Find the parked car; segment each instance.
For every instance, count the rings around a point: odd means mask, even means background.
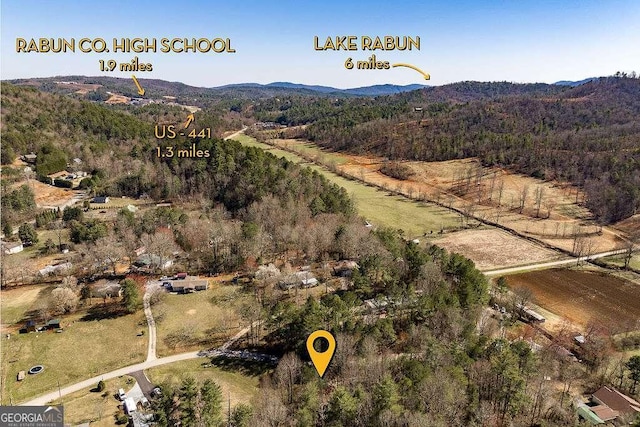
[[[120,401],[124,401],[126,398],[126,394],[124,390],[125,389],[120,388],[118,391],[118,398]]]
[[[155,387],[151,392],[151,396],[154,397],[161,397],[162,395],[161,388],[159,387]]]

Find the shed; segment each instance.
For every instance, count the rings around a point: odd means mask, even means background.
[[[107,196],[97,196],[92,199],[92,203],[103,204],[109,203],[109,197]]]
[[[60,320],[58,319],[51,319],[45,324],[45,328],[50,330],[55,329],[60,329]]]
[[[37,155],[32,152],[33,153],[28,154],[23,156],[25,162],[33,164],[35,164],[35,163],[37,159]]]
[[[22,242],[3,242],[2,245],[2,249],[4,253],[8,255],[18,253],[23,251],[24,247]]]
[[[590,426],[604,424],[604,421],[597,416],[589,407],[585,405],[580,405],[577,410],[578,415],[585,421],[587,425],[592,425]]]
[[[26,375],[25,371],[19,371],[17,375],[17,381],[23,381],[25,379]]]
[[[25,324],[25,325],[20,331],[21,333],[34,332],[36,331],[36,322],[33,320],[28,320]]]

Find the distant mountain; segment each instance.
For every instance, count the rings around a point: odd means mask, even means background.
[[[138,78],[138,80],[145,89],[149,97],[176,96],[184,103],[203,103],[213,98],[252,99],[270,98],[276,96],[286,96],[297,95],[301,96],[372,97],[402,93],[422,89],[428,86],[414,84],[405,86],[388,84],[346,89],[339,89],[334,87],[302,84],[287,82],[275,82],[267,84],[251,83],[232,84],[215,87],[196,87],[177,82],[171,82],[155,79]],[[97,77],[75,76],[58,76],[46,78],[36,78],[9,80],[12,84],[34,86],[44,91],[65,94],[76,92],[79,88],[73,84],[58,84],[62,82],[72,82],[76,84],[84,84],[99,85],[103,91],[108,91],[131,97],[137,97],[136,88],[132,83],[131,79],[101,76]]]
[[[574,87],[579,86],[585,83],[598,79],[598,77],[592,77],[577,81],[575,81],[564,80],[553,83],[556,85],[563,86],[569,86]]]
[[[297,90],[310,91],[325,94],[347,94],[357,96],[380,96],[406,92],[425,88],[427,86],[418,84],[404,85],[397,85],[389,84],[377,85],[345,89],[340,89],[333,87],[317,85],[309,85],[287,82],[274,82],[264,85],[254,83],[234,84],[210,88],[214,90],[218,89],[239,88],[273,88]]]

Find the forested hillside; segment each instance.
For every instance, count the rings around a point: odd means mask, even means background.
[[[295,165],[256,148],[247,148],[234,141],[180,137],[160,143],[154,137],[153,122],[168,111],[153,105],[130,112],[85,101],[79,101],[63,96],[44,93],[31,88],[18,87],[3,83],[2,114],[2,145],[3,163],[10,163],[19,155],[35,152],[38,156],[36,164],[36,174],[45,175],[65,169],[73,158],[80,158],[82,167],[93,175],[83,185],[95,194],[138,197],[146,194],[155,199],[206,198],[215,203],[219,203],[234,214],[269,196],[275,197],[284,204],[295,199],[310,208],[314,215],[325,213],[352,214],[352,205],[344,190],[330,183],[316,172]],[[163,148],[170,144],[174,151],[191,148],[194,143],[198,150],[209,152],[209,157],[197,159],[171,158],[159,158],[157,154],[158,144]],[[2,185],[3,202],[20,201],[9,205],[20,211],[34,206],[33,197],[26,197]],[[221,120],[213,114],[204,112],[198,117],[199,125],[220,129]],[[12,213],[3,211],[4,220]]]
[[[384,105],[378,113],[373,105],[352,106],[318,120],[306,129],[305,136],[325,147],[359,153],[371,153],[395,159],[409,159],[431,161],[478,157],[486,164],[506,166],[539,178],[568,180],[585,188],[588,206],[603,223],[610,223],[630,216],[640,209],[640,79],[625,77],[601,78],[570,89],[532,88],[528,95],[519,90],[503,96],[500,87],[472,100],[456,91],[451,100],[434,101],[433,94],[426,90],[399,97],[395,100],[379,100]],[[392,109],[390,105],[403,105],[407,107]]]

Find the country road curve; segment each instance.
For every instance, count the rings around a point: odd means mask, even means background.
[[[600,258],[616,255],[624,254],[627,250],[625,248],[620,250],[614,250],[591,255],[578,258],[574,257],[561,260],[537,263],[533,264],[490,270],[482,271],[487,276],[494,276],[517,273],[526,271],[544,269],[568,265],[575,264],[579,262],[586,262]]]
[[[45,405],[51,401],[83,389],[97,385],[98,381],[111,379],[134,372],[181,361],[199,358],[202,351],[196,351],[192,352],[187,352],[165,357],[157,358],[136,364],[117,369],[82,381],[56,390],[26,402],[20,403],[19,406],[38,406]],[[251,326],[247,326],[223,344],[220,349],[225,350],[230,347],[250,330]],[[256,326],[257,322],[252,325]]]

